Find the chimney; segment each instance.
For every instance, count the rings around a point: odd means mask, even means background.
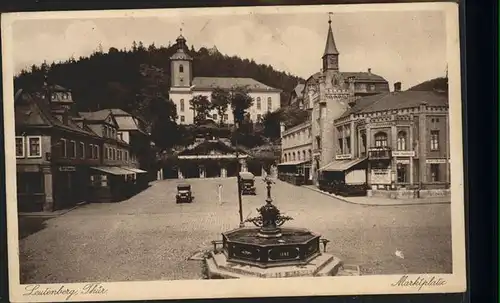
[[[401,90],[401,82],[395,82],[394,85],[394,92],[400,92]]]
[[[371,74],[371,70],[373,69],[369,68],[368,67],[367,71],[370,75]]]

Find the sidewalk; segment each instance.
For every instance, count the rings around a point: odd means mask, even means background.
[[[48,219],[58,217],[63,215],[77,208],[86,204],[88,203],[86,202],[82,202],[78,204],[71,208],[58,210],[49,212],[50,211],[34,212],[18,212],[18,216],[21,217],[29,217],[44,218]]]
[[[303,187],[337,199],[345,202],[354,204],[372,206],[390,206],[413,205],[418,205],[441,204],[451,204],[451,197],[440,197],[420,199],[394,199],[378,197],[368,197],[364,196],[358,197],[346,197],[340,196],[326,192],[320,190],[313,185],[305,185],[301,187]]]

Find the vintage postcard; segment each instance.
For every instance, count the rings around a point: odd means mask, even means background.
[[[3,74],[10,287],[11,299],[16,302],[39,302],[384,294],[463,292],[466,288],[462,120],[458,7],[456,3],[423,3],[419,4],[335,5],[17,13],[2,15]]]

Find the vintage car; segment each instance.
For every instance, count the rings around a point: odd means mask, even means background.
[[[176,203],[190,203],[192,202],[194,198],[191,191],[191,185],[186,183],[182,183],[177,185]]]
[[[253,174],[249,172],[240,172],[240,182],[241,194],[244,195],[256,195],[255,178]]]

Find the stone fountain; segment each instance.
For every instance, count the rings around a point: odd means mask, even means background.
[[[246,278],[256,277],[265,278],[318,276],[329,276],[336,275],[342,266],[342,262],[336,257],[326,252],[326,246],[329,241],[321,238],[321,236],[306,229],[298,228],[280,228],[283,224],[293,218],[281,214],[279,209],[272,204],[271,191],[271,186],[274,182],[266,177],[267,191],[266,204],[257,209],[260,215],[246,220],[257,226],[250,228],[242,227],[222,233],[222,241],[213,241],[214,248],[205,260],[209,279]],[[323,250],[321,250],[321,244],[323,244]]]

